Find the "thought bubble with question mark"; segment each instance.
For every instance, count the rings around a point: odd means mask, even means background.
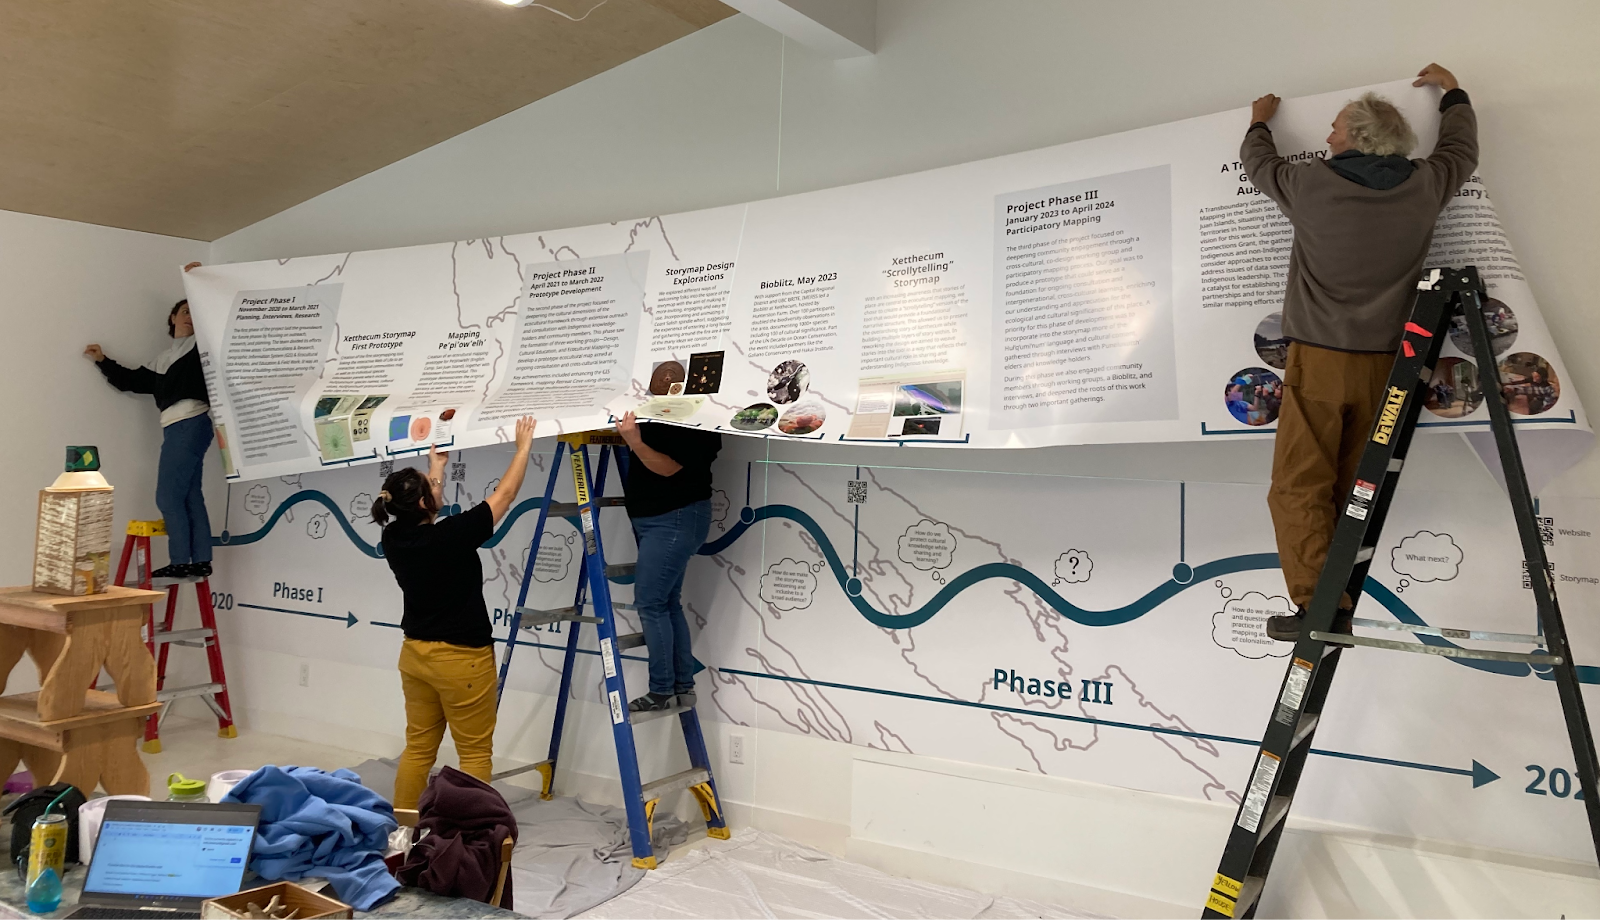
[[[1074,583],[1088,582],[1092,573],[1093,565],[1092,559],[1085,550],[1071,549],[1056,559],[1054,570],[1057,582]]]

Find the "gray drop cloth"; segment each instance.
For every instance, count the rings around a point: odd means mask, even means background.
[[[595,805],[564,796],[545,803],[535,790],[503,781],[491,784],[505,799],[517,821],[519,833],[511,862],[516,912],[537,918],[566,918],[615,898],[636,884],[647,873],[633,867],[625,810],[618,807]],[[368,788],[392,800],[397,765],[392,759],[370,760],[351,768]],[[653,843],[658,854],[687,840],[687,826],[672,814],[659,812],[654,823]]]
[[[708,841],[692,850],[680,851],[630,890],[580,915],[584,918],[660,920],[683,918],[970,918],[987,920],[1058,917],[1083,918],[1099,916],[1036,902],[1001,897],[894,877],[866,866],[842,860],[775,835],[746,828],[727,841]]]

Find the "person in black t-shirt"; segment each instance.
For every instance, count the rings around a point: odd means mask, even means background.
[[[711,465],[721,448],[720,434],[662,424],[639,425],[631,411],[618,420],[617,429],[632,453],[625,480],[626,503],[638,544],[638,558],[635,575],[635,601],[649,653],[649,693],[630,702],[630,711],[642,712],[694,705],[695,691],[690,633],[681,603],[681,593],[688,562],[703,544],[710,528]]]
[[[396,808],[416,808],[447,726],[457,749],[461,770],[487,782],[491,779],[497,696],[491,624],[483,595],[483,570],[478,552],[515,501],[524,478],[536,422],[527,416],[515,423],[515,454],[493,493],[466,512],[440,520],[444,468],[449,455],[430,448],[428,475],[409,467],[390,474],[372,507],[372,519],[382,527],[381,549],[404,595],[402,626],[404,638],[398,664],[407,714],[406,746],[398,765],[394,802]]]

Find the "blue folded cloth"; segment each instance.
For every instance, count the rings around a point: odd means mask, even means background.
[[[309,767],[267,765],[255,771],[234,787],[222,801],[262,805],[259,825],[248,866],[266,880],[296,880],[308,876],[327,878],[340,899],[358,910],[367,910],[389,898],[400,886],[382,862],[390,835],[397,827],[392,804],[361,784],[359,775],[343,768],[332,773]]]

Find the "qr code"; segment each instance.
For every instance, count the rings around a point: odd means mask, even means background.
[[[1553,546],[1555,534],[1554,520],[1553,517],[1536,517],[1536,521],[1538,526],[1540,537],[1545,546]]]
[[[864,504],[867,498],[867,482],[859,480],[851,480],[847,482],[847,503],[856,504]]]
[[[460,462],[451,464],[450,482],[464,482],[466,479],[466,464]]]
[[[1522,588],[1531,590],[1531,581],[1529,573],[1529,566],[1527,560],[1522,560]],[[1555,568],[1554,563],[1546,562],[1547,569],[1553,578]]]
[[[380,461],[377,467],[379,476],[385,479],[393,473],[394,465],[394,461]]]

